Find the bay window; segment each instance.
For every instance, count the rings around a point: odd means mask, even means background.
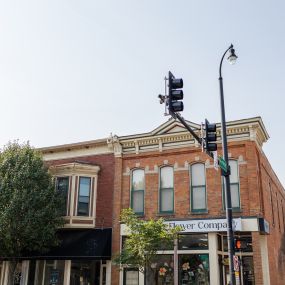
[[[80,177],[79,180],[78,202],[77,209],[77,215],[80,216],[89,216],[89,210],[90,198],[91,178],[89,177]]]

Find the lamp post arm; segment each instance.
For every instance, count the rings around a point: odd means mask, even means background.
[[[219,73],[219,78],[222,78],[222,66],[223,60],[226,54],[229,50],[233,48],[233,47],[232,43],[229,48],[225,51],[222,57],[220,62]]]

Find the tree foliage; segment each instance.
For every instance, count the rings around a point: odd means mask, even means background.
[[[0,155],[0,257],[9,257],[15,260],[23,254],[29,252],[36,252],[41,253],[46,252],[49,248],[58,244],[56,233],[57,229],[63,225],[63,219],[61,216],[63,204],[63,200],[58,192],[56,192],[52,178],[44,164],[41,154],[32,148],[29,143],[19,144],[17,141],[6,145]]]
[[[132,267],[137,267],[140,271],[144,272],[146,268],[151,268],[151,265],[157,255],[157,251],[163,249],[161,247],[173,249],[174,240],[177,236],[178,232],[181,231],[180,227],[171,228],[166,224],[162,218],[156,220],[152,219],[145,221],[138,218],[131,209],[124,209],[121,214],[121,222],[125,224],[129,228],[129,233],[120,254],[114,258],[114,263]]]

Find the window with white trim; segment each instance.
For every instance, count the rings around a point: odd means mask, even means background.
[[[143,169],[136,169],[132,171],[131,186],[131,207],[136,214],[143,215],[144,213],[144,201],[145,181],[145,174]]]
[[[202,163],[196,163],[192,165],[191,165],[190,169],[191,179],[191,191],[190,195],[191,199],[191,211],[194,212],[203,212],[207,211],[206,190],[205,168],[205,165]]]
[[[174,178],[173,167],[167,166],[160,168],[160,183],[159,198],[160,196],[159,203],[159,212],[162,213],[173,213],[174,211]]]
[[[79,177],[79,184],[78,197],[77,212],[77,216],[89,216],[90,195],[91,182],[91,178],[89,177]]]
[[[69,177],[67,176],[63,177],[56,177],[56,189],[60,195],[61,195],[63,200],[63,204],[62,215],[67,215],[68,196],[69,194]]]

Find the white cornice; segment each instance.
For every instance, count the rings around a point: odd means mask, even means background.
[[[50,171],[52,175],[88,175],[93,176],[97,175],[100,169],[100,167],[96,165],[90,164],[81,163],[77,162],[73,162],[75,163],[68,163],[59,165],[51,166],[49,167],[49,171]]]
[[[191,134],[178,122],[173,119],[171,119],[154,130],[148,133],[119,137],[115,135],[115,139],[117,146],[116,152],[118,156],[122,154],[140,153],[152,151],[162,151],[166,149],[186,147],[198,147],[197,143]],[[259,148],[262,148],[263,143],[270,139],[260,116],[259,117],[251,118],[227,122],[227,134],[229,142],[234,141],[252,140],[256,142]],[[195,132],[200,138],[200,125],[187,121],[190,127],[195,130]],[[221,124],[217,122],[217,129],[218,143],[220,142]]]

